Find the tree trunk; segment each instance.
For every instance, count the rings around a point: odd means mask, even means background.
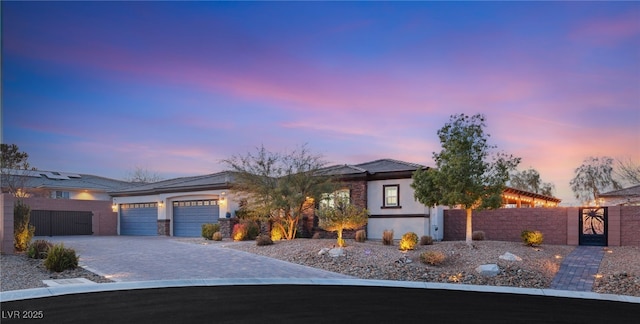
[[[342,239],[343,229],[341,228],[337,230],[338,239],[337,237],[337,243],[339,247],[345,247],[344,240]]]
[[[471,246],[472,244],[472,210],[473,209],[470,208],[466,209],[466,241],[467,245]]]

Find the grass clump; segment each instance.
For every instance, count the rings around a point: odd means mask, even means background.
[[[412,250],[414,250],[416,245],[418,244],[418,237],[416,233],[412,232],[406,232],[402,237],[399,244],[399,249],[403,251]]]
[[[433,245],[433,239],[432,237],[428,235],[421,236],[419,244],[422,245]]]
[[[384,245],[393,245],[393,238],[394,234],[393,230],[384,230],[383,233],[382,237],[382,241]]]
[[[360,243],[365,242],[367,237],[366,236],[366,231],[364,230],[357,230],[355,234],[355,241]]]
[[[220,231],[220,224],[216,223],[208,223],[206,224],[202,224],[201,235],[201,236],[207,240],[211,240],[213,236],[213,234]]]
[[[44,265],[48,270],[57,272],[61,272],[67,269],[73,269],[77,267],[79,258],[76,254],[75,250],[69,248],[65,248],[62,243],[54,245],[50,248],[44,261]]]
[[[538,246],[542,244],[544,238],[543,233],[539,231],[523,230],[521,233],[521,238],[523,243],[528,246]]]
[[[438,251],[427,251],[420,254],[420,259],[423,263],[431,265],[436,265],[434,266],[441,265],[446,260],[446,256],[442,252]]]
[[[472,234],[472,240],[477,241],[481,241],[485,240],[485,232],[483,231],[473,231]]]
[[[34,240],[29,246],[27,250],[27,255],[29,258],[38,259],[45,259],[47,256],[49,250],[53,245],[53,244],[45,240]]]

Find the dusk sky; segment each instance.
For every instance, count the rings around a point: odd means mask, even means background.
[[[523,159],[519,169],[536,168],[544,181],[555,184],[555,194],[566,206],[576,202],[568,185],[576,169],[588,155],[640,160],[640,2],[356,2],[186,2],[2,2],[2,143],[17,144],[37,169],[91,174],[122,179],[138,165],[165,178],[213,173],[226,168],[219,160],[248,152],[261,145],[272,151],[283,151],[304,144],[333,164],[356,164],[386,157],[434,167],[432,154],[441,150],[436,134],[453,113],[485,114],[491,145]]]

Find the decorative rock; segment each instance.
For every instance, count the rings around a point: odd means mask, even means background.
[[[498,257],[501,259],[509,261],[522,261],[522,258],[509,252],[506,252],[506,253]]]
[[[486,265],[481,265],[476,268],[475,271],[484,276],[491,277],[493,277],[497,275],[500,271],[500,270],[497,264],[484,264]]]
[[[328,252],[331,257],[337,257],[344,256],[344,250],[341,248],[333,248],[328,251]]]
[[[323,255],[327,254],[330,249],[328,248],[322,248],[318,253],[318,255]]]

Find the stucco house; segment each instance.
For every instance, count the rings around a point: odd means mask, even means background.
[[[601,199],[600,205],[605,206],[640,206],[640,185],[636,185],[630,187],[601,194],[600,194],[599,198]]]

